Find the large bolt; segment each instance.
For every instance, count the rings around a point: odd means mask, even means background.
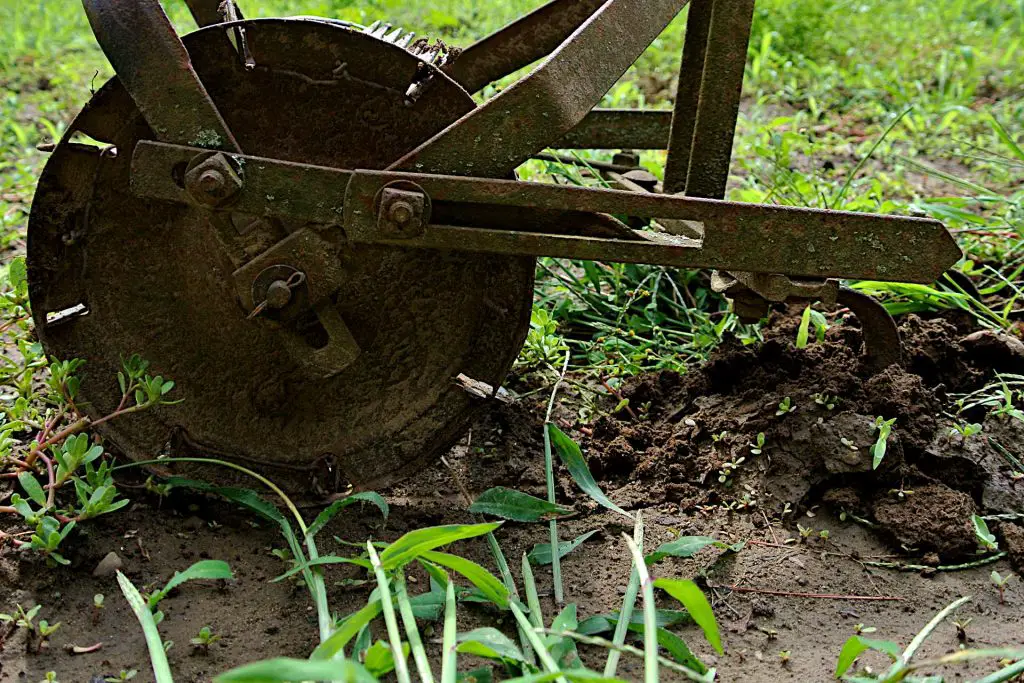
[[[185,180],[185,186],[192,198],[199,203],[211,207],[220,207],[236,196],[243,189],[243,181],[230,162],[223,154],[216,154],[200,163],[186,173]]]
[[[292,293],[292,289],[286,281],[282,280],[277,280],[269,284],[266,295],[266,303],[269,308],[276,310],[283,309],[291,301]]]
[[[408,202],[399,200],[390,205],[388,214],[390,221],[399,226],[404,226],[411,222],[415,217],[415,208]]]
[[[400,189],[393,187],[386,187],[383,191],[381,196],[378,223],[381,232],[387,236],[408,239],[422,234],[429,219],[428,201],[425,195],[421,192]]]

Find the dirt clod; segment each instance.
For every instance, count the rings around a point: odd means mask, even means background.
[[[944,558],[955,558],[967,554],[976,548],[971,517],[976,511],[975,503],[970,497],[940,484],[919,487],[902,500],[892,497],[880,499],[873,507],[875,519],[905,548],[926,551],[934,551]]]
[[[1001,527],[1002,536],[1012,565],[1017,572],[1024,572],[1024,527],[1014,524],[1008,523],[1004,523]]]

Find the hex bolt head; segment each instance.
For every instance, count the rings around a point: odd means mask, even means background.
[[[405,190],[392,187],[385,187],[382,192],[378,214],[378,226],[382,233],[392,238],[409,239],[422,234],[429,220],[429,200],[422,191]]]
[[[406,225],[415,218],[415,208],[408,202],[399,200],[390,205],[388,216],[390,220],[397,225],[402,226]]]
[[[229,160],[222,154],[216,154],[200,163],[186,173],[185,180],[185,188],[196,202],[211,207],[218,207],[225,204],[236,196],[243,189],[243,181]]]
[[[268,307],[275,310],[279,310],[288,305],[292,297],[292,291],[287,282],[283,280],[277,280],[269,284],[266,295],[266,302]]]

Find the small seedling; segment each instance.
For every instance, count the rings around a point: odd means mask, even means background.
[[[779,656],[780,664],[784,667],[788,667],[790,663],[791,659],[791,650],[784,650],[779,652]]]
[[[138,671],[134,669],[126,670],[122,670],[115,676],[108,676],[104,678],[104,683],[122,683],[120,682],[131,680],[137,676]]]
[[[840,440],[843,445],[848,448],[852,451],[855,452],[859,451],[859,449],[853,441],[845,437],[841,437]]]
[[[749,444],[750,448],[750,453],[753,455],[761,455],[764,449],[765,441],[765,434],[761,432],[757,434],[756,442]]]
[[[804,543],[814,534],[815,530],[810,527],[804,527],[798,523],[797,525],[799,533],[801,537],[801,543]]]
[[[967,630],[973,618],[968,617],[959,617],[952,622],[957,631],[957,639],[961,642],[965,644],[968,640]]]
[[[877,628],[868,626],[865,626],[862,622],[854,625],[854,631],[856,635],[861,635],[873,633],[877,631]]]
[[[221,639],[220,635],[214,633],[210,626],[203,626],[195,637],[190,640],[191,644],[196,651],[202,654],[208,654],[210,646]]]
[[[879,432],[875,444],[871,447],[872,461],[872,469],[877,470],[882,463],[885,457],[887,449],[887,443],[892,431],[896,418],[888,420],[881,416],[875,419],[875,429]]]
[[[1013,574],[1001,575],[998,571],[993,570],[990,576],[990,580],[997,590],[999,594],[999,599],[1000,605],[1005,605],[1005,593],[1008,583],[1016,576]]]
[[[962,442],[973,436],[982,432],[983,428],[981,424],[975,423],[954,423],[953,427],[949,431],[949,435],[952,437],[960,436]]]
[[[778,408],[776,412],[776,416],[783,416],[796,410],[796,406],[792,402],[791,398],[787,396],[778,404]]]
[[[95,594],[93,601],[93,610],[92,621],[93,625],[97,624],[99,620],[102,609],[103,611],[105,598],[103,594]]]
[[[712,439],[715,444],[722,442],[728,435],[728,431],[723,431],[717,434],[712,434]]]
[[[60,626],[60,622],[51,625],[45,620],[34,621],[43,606],[38,604],[26,612],[19,603],[14,614],[0,614],[0,622],[12,623],[18,628],[24,629],[27,633],[26,644],[26,649],[31,652],[40,652],[45,646],[49,638]]]
[[[824,408],[829,411],[833,411],[839,402],[839,397],[833,397],[825,393],[814,393],[812,396],[816,404]]]
[[[830,536],[830,532],[828,529],[824,529],[818,532],[819,537],[822,542],[828,542]]]
[[[56,672],[52,671],[48,671],[43,680],[39,683],[59,683]]]
[[[991,532],[986,521],[981,517],[977,515],[972,515],[972,520],[976,536],[979,546],[987,551],[998,551],[999,547],[996,536]]]
[[[729,481],[734,473],[745,461],[745,457],[740,457],[735,460],[735,462],[725,462],[720,469],[719,483],[725,484]]]

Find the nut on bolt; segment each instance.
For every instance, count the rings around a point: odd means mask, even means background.
[[[426,196],[420,192],[401,189],[393,187],[385,187],[382,193],[378,215],[378,226],[382,233],[392,237],[409,238],[421,235],[424,231],[428,213]]]
[[[240,176],[226,156],[222,154],[215,154],[189,170],[185,176],[185,188],[196,202],[211,207],[223,206],[237,195],[243,189],[243,182]]]

